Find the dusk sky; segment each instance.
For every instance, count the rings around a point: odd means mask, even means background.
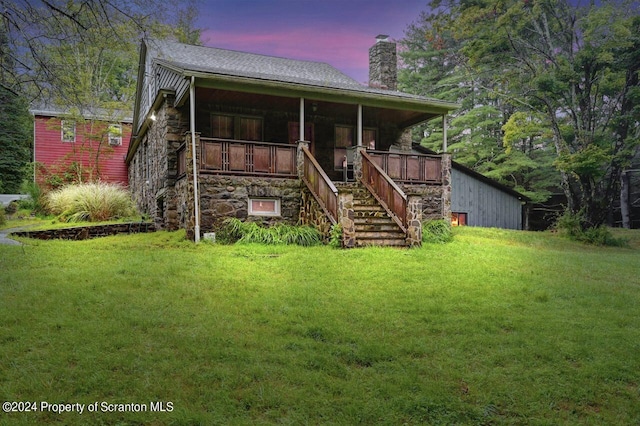
[[[215,47],[296,59],[326,62],[363,84],[368,81],[368,50],[378,34],[385,34],[396,40],[403,38],[406,28],[418,18],[421,12],[426,10],[427,0],[213,0],[202,0],[201,6],[202,13],[195,24],[203,29],[202,38],[205,45]]]

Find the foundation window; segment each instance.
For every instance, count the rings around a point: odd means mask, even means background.
[[[467,213],[456,212],[452,212],[451,219],[451,225],[454,226],[466,226],[467,224]]]
[[[281,216],[280,200],[271,198],[254,198],[249,200],[249,207],[248,211],[249,215],[260,216]]]

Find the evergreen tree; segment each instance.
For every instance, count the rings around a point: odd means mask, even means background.
[[[8,53],[8,40],[6,32],[6,25],[0,25],[0,118],[0,166],[0,193],[18,193],[24,178],[25,165],[30,161],[32,138],[30,130],[31,126],[31,121],[26,102],[19,94],[12,90],[7,77],[15,68],[12,58]]]
[[[570,212],[583,214],[585,228],[599,225],[604,222],[617,195],[621,172],[630,161],[638,145],[638,8],[630,2],[604,2],[583,7],[574,6],[565,0],[453,0],[444,2],[436,0],[431,3],[430,25],[423,26],[423,43],[429,42],[431,47],[423,52],[433,51],[433,40],[446,40],[457,45],[457,55],[444,57],[456,59],[449,75],[439,76],[451,80],[454,74],[460,76],[459,87],[467,90],[460,115],[468,115],[452,133],[466,142],[463,155],[454,153],[477,168],[488,167],[488,175],[501,178],[512,176],[518,184],[533,190],[541,169],[547,169],[550,160],[559,174],[558,184],[563,188]],[[493,107],[502,114],[502,152],[495,155],[494,151],[485,149],[485,142],[494,139],[495,125],[487,120],[488,114],[473,109]],[[438,66],[428,68],[424,66],[418,70],[431,77],[426,81],[436,81]],[[429,64],[443,59],[437,55],[431,55]]]
[[[401,86],[404,90],[423,95],[460,103],[462,108],[454,112],[448,123],[448,150],[456,161],[517,190],[537,202],[545,201],[550,194],[548,188],[553,185],[553,177],[559,175],[552,167],[553,158],[547,154],[550,139],[547,134],[538,136],[535,142],[528,145],[514,144],[509,148],[505,145],[503,128],[517,108],[511,99],[498,94],[505,91],[508,81],[495,78],[491,67],[485,64],[473,64],[463,52],[466,40],[458,34],[461,30],[456,22],[460,17],[459,10],[441,7],[440,2],[431,2],[431,12],[424,12],[418,21],[410,26],[402,43],[403,47],[401,54],[404,66],[399,76]],[[422,138],[422,144],[436,151],[440,151],[443,137],[441,123],[427,123],[415,135]]]

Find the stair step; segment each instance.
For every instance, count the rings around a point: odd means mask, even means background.
[[[366,239],[364,240],[356,240],[356,247],[376,246],[397,247],[406,247],[407,245],[405,239]]]
[[[354,209],[354,216],[357,218],[361,218],[374,217],[378,218],[389,217],[386,211],[382,209],[381,210],[367,209]]]
[[[357,184],[351,183],[345,184],[341,183],[337,186],[340,190],[349,191],[353,197],[353,203],[356,246],[360,247],[371,246],[400,247],[407,247],[405,234],[372,194],[365,188]]]
[[[355,223],[355,229],[356,233],[363,232],[401,232],[396,223],[390,222],[392,223],[378,224],[363,224]]]
[[[364,216],[357,216],[353,218],[354,222],[364,224],[370,224],[372,225],[379,224],[383,225],[389,223],[396,223],[387,215],[382,216],[372,216],[368,217]]]
[[[405,236],[403,232],[398,230],[399,231],[377,231],[367,232],[369,231],[361,232],[356,232],[356,240],[363,239],[403,239],[404,241]]]
[[[355,198],[354,196],[353,203],[354,205],[373,206],[379,206],[380,204],[377,199],[373,198],[375,197],[369,196],[371,197],[361,198]]]

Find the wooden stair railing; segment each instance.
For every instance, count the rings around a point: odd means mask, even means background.
[[[390,177],[385,173],[381,167],[377,165],[370,155],[365,151],[361,150],[362,164],[362,183],[374,196],[385,209],[389,215],[406,234],[407,230],[406,217],[407,205],[407,197],[404,193]]]
[[[306,147],[302,148],[304,156],[303,171],[303,175],[302,179],[324,212],[333,224],[337,224],[338,214],[338,190]]]

